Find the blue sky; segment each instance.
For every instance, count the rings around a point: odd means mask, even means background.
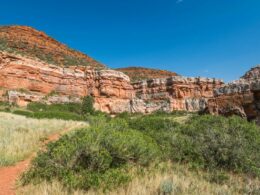
[[[42,1],[30,0],[10,0],[1,2],[0,25],[16,24],[31,26],[45,32],[51,36],[75,49],[81,50],[112,68],[131,66],[142,66],[170,70],[186,76],[202,76],[222,78],[226,81],[234,80],[241,76],[251,67],[260,63],[260,0],[254,0],[129,0],[46,0]]]

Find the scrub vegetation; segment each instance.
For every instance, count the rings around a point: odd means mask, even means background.
[[[90,97],[86,97],[81,104],[58,104],[48,105],[37,103],[30,103],[25,110],[11,108],[10,112],[26,116],[19,116],[8,113],[2,113],[9,117],[15,117],[13,121],[26,120],[31,121],[27,131],[17,125],[15,133],[23,132],[18,137],[25,139],[32,140],[36,137],[35,146],[39,141],[42,135],[32,136],[32,132],[45,132],[45,135],[56,130],[73,127],[79,123],[89,122],[89,127],[83,127],[61,137],[58,141],[49,143],[44,151],[39,151],[32,163],[30,169],[23,174],[19,182],[17,194],[42,194],[46,193],[59,194],[185,194],[260,194],[260,184],[260,128],[255,124],[235,116],[227,117],[204,115],[199,115],[195,113],[179,112],[166,113],[160,112],[148,115],[123,113],[113,117],[93,110],[93,101]],[[28,152],[21,156],[16,156],[11,153],[1,161],[3,166],[24,158],[32,151]],[[73,114],[80,118],[75,120],[72,116],[65,121],[53,119],[63,115]],[[40,126],[33,127],[33,121],[41,122]],[[9,140],[10,147],[16,144]],[[22,141],[17,148],[22,148],[20,144],[28,142]],[[11,140],[7,135],[0,135]],[[39,120],[34,118],[49,118]],[[15,160],[10,158],[15,156]],[[41,116],[37,117],[38,112]],[[21,151],[16,153],[20,155]]]

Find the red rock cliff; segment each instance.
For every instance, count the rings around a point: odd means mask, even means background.
[[[132,100],[132,108],[134,112],[141,112],[150,113],[157,110],[161,110],[169,112],[174,110],[197,111],[203,110],[207,105],[208,99],[213,97],[213,90],[223,85],[223,81],[214,79],[202,78],[191,78],[179,76],[175,76],[165,79],[154,79],[137,82],[133,84],[136,94],[137,99]]]
[[[44,101],[48,103],[59,102],[80,101],[80,97],[91,95],[95,98],[95,107],[99,110],[112,113],[116,113],[126,111],[130,111],[130,99],[132,99],[134,95],[133,88],[130,83],[129,77],[120,72],[112,70],[99,70],[89,69],[85,67],[74,67],[64,68],[48,64],[39,60],[31,59],[24,57],[3,52],[0,52],[0,85],[2,94],[7,94],[7,99],[11,102],[15,102],[20,105],[25,105],[29,102],[34,101]]]
[[[242,77],[238,80],[219,88],[214,90],[214,98],[210,99],[208,104],[207,111],[212,114],[218,114],[226,116],[234,115],[238,115],[242,117],[246,118],[250,120],[256,120],[260,122],[259,118],[260,114],[260,66],[256,66],[249,71]]]
[[[131,84],[128,76],[120,72],[106,69],[102,70],[96,70],[81,66],[72,66],[65,68],[49,64],[36,59],[2,52],[0,52],[0,93],[7,101],[16,103],[19,105],[24,106],[33,101],[38,101],[50,103],[78,102],[82,96],[90,95],[94,97],[95,103],[95,108],[102,111],[110,113],[133,112],[151,113],[158,110],[171,111],[175,110],[198,111],[205,109],[207,107],[208,99],[213,97],[213,90],[223,85],[221,80],[202,78],[188,78],[179,76],[175,76],[164,79],[152,79],[138,82]]]

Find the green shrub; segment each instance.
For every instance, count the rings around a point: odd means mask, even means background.
[[[94,109],[93,105],[94,101],[92,96],[87,96],[83,98],[81,110],[82,114],[93,114],[95,110]]]
[[[47,110],[48,105],[43,103],[35,102],[31,102],[33,103],[29,103],[27,106],[27,109],[34,112],[42,111]]]
[[[81,114],[81,104],[79,103],[72,103],[56,104],[52,104],[48,105],[43,103],[33,102],[34,103],[30,103],[27,105],[27,109],[34,112],[46,111],[51,112],[51,111],[58,112],[69,112],[79,114]]]
[[[23,177],[24,184],[33,181],[48,180],[59,179],[66,187],[86,189],[93,187],[105,186],[108,188],[122,184],[128,181],[131,177],[126,170],[127,166],[130,165],[148,166],[152,162],[156,161],[160,156],[160,152],[155,142],[149,137],[137,131],[128,129],[129,130],[121,131],[114,130],[105,125],[84,129],[78,131],[73,134],[64,136],[58,141],[48,145],[48,150],[39,154],[33,163],[33,165],[29,171]]]
[[[260,175],[260,154],[259,150],[260,146],[260,128],[253,123],[250,123],[238,117],[232,117],[228,118],[204,115],[206,116],[194,117],[186,124],[182,126],[172,137],[172,159],[179,161],[193,163],[205,168],[212,170],[217,169],[250,173],[256,175]]]
[[[9,103],[4,101],[0,101],[0,106],[9,106]]]
[[[28,117],[33,117],[33,113],[28,111],[22,110],[16,110],[12,112],[14,113],[12,114],[22,115]]]
[[[153,115],[149,116],[146,116],[134,118],[132,120],[128,120],[128,123],[130,128],[138,130],[153,138],[157,143],[160,147],[164,155],[164,158],[169,159],[170,153],[172,153],[172,138],[175,133],[176,129],[178,129],[180,125],[180,124],[174,121],[169,118],[167,118],[160,116]]]
[[[174,185],[172,181],[168,179],[161,181],[159,190],[161,194],[170,194],[168,195],[172,194],[173,190],[174,192]]]
[[[30,117],[36,118],[39,119],[46,118],[50,119],[54,118],[56,119],[71,120],[80,121],[85,119],[80,115],[73,113],[66,112],[52,111],[43,111],[41,112],[34,112]]]
[[[81,115],[81,104],[77,103],[54,104],[48,105],[43,103],[33,102],[34,103],[30,103],[27,105],[27,109],[33,112],[30,116],[31,117],[40,119],[41,118],[49,118],[49,119],[53,118],[67,120],[84,120],[84,116]]]

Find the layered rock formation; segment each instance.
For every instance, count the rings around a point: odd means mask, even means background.
[[[65,45],[55,40],[44,33],[30,27],[22,26],[2,26],[0,29],[0,101],[8,101],[25,107],[29,102],[61,103],[72,102],[80,102],[82,97],[89,95],[93,96],[95,101],[94,105],[96,109],[109,113],[132,112],[150,113],[159,110],[170,112],[174,110],[197,111],[204,111],[213,114],[219,114],[227,116],[235,114],[253,120],[260,120],[260,66],[253,68],[237,81],[225,85],[221,80],[202,78],[192,78],[182,77],[173,72],[137,67],[132,67],[115,70],[110,70],[92,58],[78,51],[71,49]]]
[[[175,110],[196,111],[200,111],[206,108],[208,99],[213,97],[213,90],[223,85],[223,81],[214,79],[202,78],[191,78],[179,76],[175,76],[164,79],[154,79],[137,82],[133,84],[137,99],[132,100],[132,112],[141,112],[150,113],[159,110],[161,110],[169,112]]]
[[[209,98],[213,97],[213,89],[222,85],[222,81],[209,79],[179,77],[176,73],[167,71],[136,67],[119,69],[129,75],[132,81],[143,79],[150,79],[131,84],[129,77],[121,72],[106,69],[106,67],[88,56],[78,51],[73,50],[42,32],[26,26],[4,26],[0,28],[0,101],[8,101],[25,107],[29,102],[61,103],[70,102],[79,102],[83,96],[90,95],[94,97],[96,109],[110,113],[131,112],[135,112],[150,113],[157,110],[171,111],[176,110],[198,111],[203,109],[207,106],[207,102]]]
[[[223,86],[214,90],[214,98],[211,98],[208,103],[207,112],[213,114],[218,114],[226,116],[234,115],[238,115],[245,118],[249,120],[256,120],[260,122],[259,118],[260,114],[260,66],[256,66],[249,71],[242,77],[238,80]]]
[[[72,66],[65,68],[45,63],[46,62],[4,52],[0,52],[0,92],[2,99],[22,106],[26,106],[30,102],[60,103],[71,102],[79,102],[83,96],[90,95],[94,97],[95,103],[95,108],[102,111],[110,113],[133,112],[150,113],[158,110],[169,111],[177,110],[196,111],[202,110],[207,106],[207,102],[209,98],[213,97],[213,90],[224,83],[220,80],[201,78],[189,78],[178,76],[170,77],[166,79],[153,79],[137,82],[131,84],[128,76],[120,72],[106,69],[98,70],[91,68],[79,66]]]
[[[130,83],[129,77],[120,72],[105,69],[97,71],[92,68],[82,67],[74,67],[64,68],[57,66],[48,64],[42,61],[16,55],[0,52],[0,94],[5,95],[5,99],[16,104],[23,106],[33,101],[40,101],[49,103],[60,102],[80,101],[80,98],[87,95],[92,95],[95,100],[95,107],[99,110],[112,113],[116,113],[126,111],[130,112],[130,101],[134,96],[133,88]]]

